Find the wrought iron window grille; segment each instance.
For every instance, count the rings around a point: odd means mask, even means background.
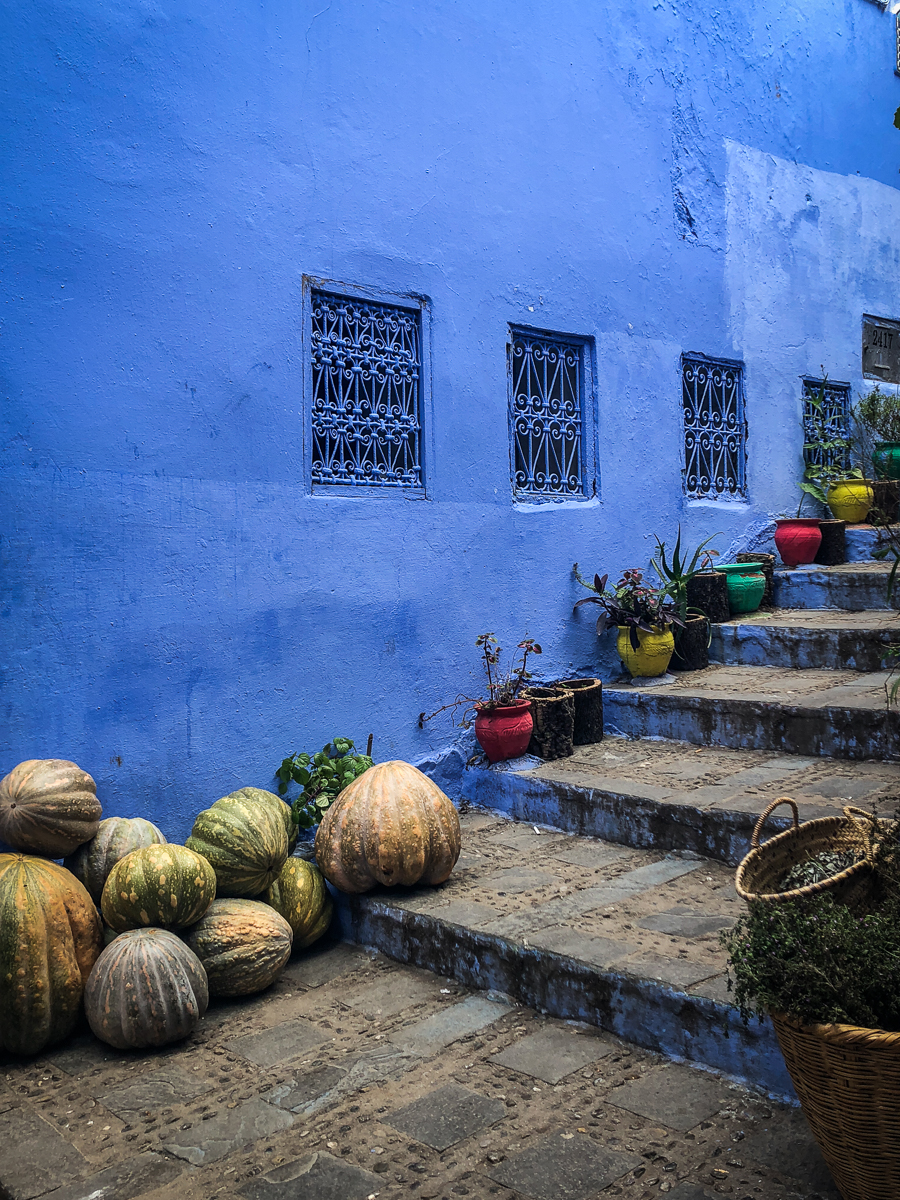
[[[746,454],[747,426],[745,414],[742,363],[684,354],[682,358],[682,394],[684,429],[684,492],[691,498],[746,498]]]
[[[512,478],[514,499],[526,501],[556,501],[586,498],[593,494],[593,430],[586,431],[586,377],[589,373],[588,340],[549,335],[523,328],[511,327],[508,351],[509,369]]]
[[[850,384],[832,382],[810,377],[803,377],[803,426],[805,443],[815,440],[850,440]],[[850,468],[850,449],[848,445],[826,449],[819,447],[804,447],[804,461],[806,465],[822,465]],[[825,390],[823,415],[824,424],[821,428],[810,401],[810,397],[819,398],[823,385]]]
[[[404,490],[424,494],[423,456],[422,369],[421,310],[315,289],[310,291],[311,429],[311,477],[314,490],[327,487]]]

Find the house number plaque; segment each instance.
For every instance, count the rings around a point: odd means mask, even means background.
[[[900,384],[900,322],[894,320],[865,315],[863,319],[862,338],[862,370],[864,378],[878,380],[889,383]]]

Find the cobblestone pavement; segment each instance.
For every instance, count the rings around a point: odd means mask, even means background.
[[[799,1113],[727,1079],[641,1051],[593,1028],[557,1021],[496,995],[480,993],[347,944],[333,944],[294,958],[277,984],[265,994],[238,1002],[214,1003],[195,1036],[161,1052],[124,1054],[107,1048],[85,1032],[31,1061],[4,1060],[0,1077],[0,1193],[9,1200],[135,1200],[371,1200],[375,1198],[588,1200],[593,1197],[688,1200],[727,1195],[739,1200],[837,1199],[837,1194]]]

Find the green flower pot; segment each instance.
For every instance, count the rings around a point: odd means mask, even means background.
[[[736,563],[732,564],[717,564],[716,570],[725,574],[731,615],[756,611],[762,599],[766,584],[765,576],[759,570],[758,564],[750,563]]]
[[[880,442],[875,445],[872,455],[872,459],[876,479],[900,479],[900,442]]]

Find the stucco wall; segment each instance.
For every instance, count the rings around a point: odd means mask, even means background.
[[[824,365],[832,377],[858,382],[861,311],[895,317],[899,136],[889,125],[900,87],[892,72],[892,20],[865,0],[816,5],[767,2],[706,14],[704,4],[517,4],[432,0],[413,9],[389,0],[243,4],[124,0],[46,0],[4,12],[6,200],[3,458],[3,771],[27,757],[71,757],[96,777],[107,813],[148,814],[180,838],[195,811],[240,784],[268,785],[284,753],[374,731],[376,758],[419,758],[453,736],[449,723],[417,731],[416,715],[474,683],[476,633],[492,628],[506,647],[528,633],[543,642],[545,675],[612,668],[612,640],[599,651],[590,616],[573,620],[571,564],[613,572],[646,562],[656,533],[670,537],[680,519],[692,540],[721,529],[723,548],[792,502],[800,445],[798,375]],[[434,443],[427,501],[311,496],[302,466],[301,289],[304,274],[430,298]],[[510,322],[593,337],[596,347],[600,499],[526,509],[511,504],[505,346]],[[682,497],[679,355],[684,349],[746,361],[749,501],[687,504]]]

